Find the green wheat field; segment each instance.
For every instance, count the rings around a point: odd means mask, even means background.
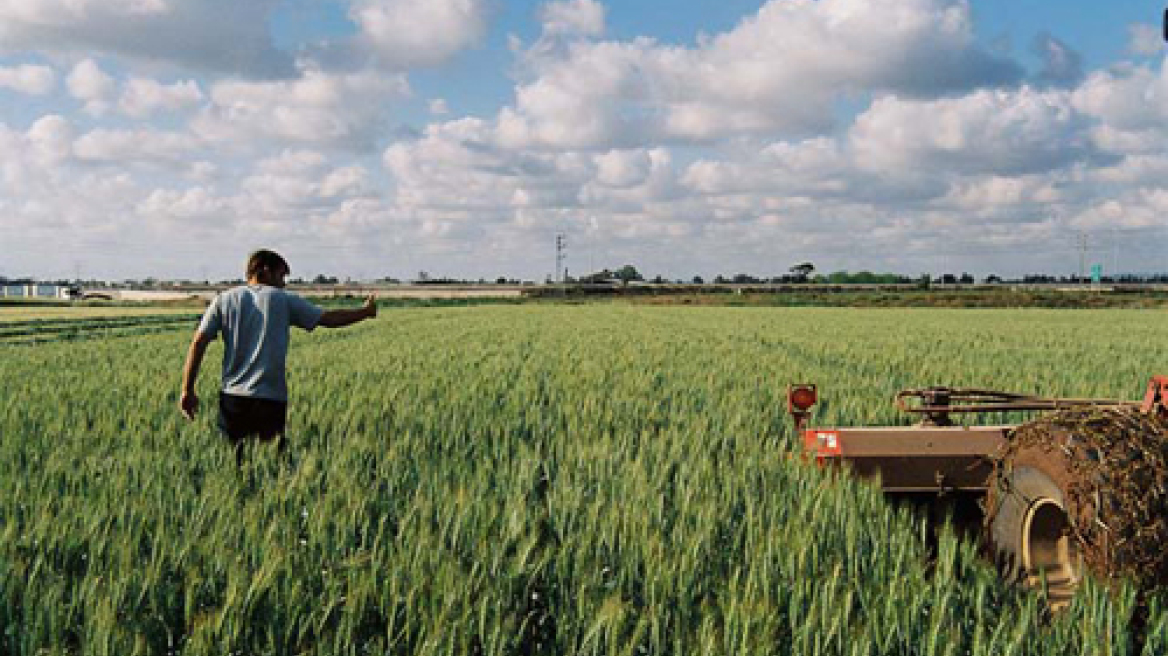
[[[945,532],[932,550],[924,520],[888,503],[873,485],[821,470],[799,459],[783,396],[787,382],[818,382],[823,400],[815,420],[820,425],[907,424],[889,402],[898,388],[943,384],[1081,397],[1137,398],[1151,373],[1168,373],[1168,343],[1163,311],[885,310],[654,307],[597,304],[383,310],[378,319],[343,330],[293,334],[288,454],[257,448],[241,471],[214,426],[220,345],[212,345],[200,380],[201,414],[188,424],[176,408],[181,369],[195,317],[70,326],[62,318],[0,322],[0,539],[0,653],[10,655],[504,654],[707,655],[825,654],[854,655],[1162,654],[1168,651],[1168,611],[1154,594],[1139,615],[1133,590],[1087,584],[1069,610],[1050,618],[1038,594],[1004,585],[972,544]]]

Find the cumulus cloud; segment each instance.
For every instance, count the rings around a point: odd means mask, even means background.
[[[95,129],[79,137],[73,145],[73,152],[78,160],[101,163],[109,163],[125,166],[137,163],[162,164],[185,168],[185,162],[201,145],[199,140],[186,133],[160,131],[151,129],[118,130],[104,129]]]
[[[1144,24],[1129,25],[1129,41],[1128,46],[1129,52],[1138,56],[1144,56],[1151,57],[1156,56],[1164,52],[1163,32],[1161,27]]]
[[[116,83],[112,77],[105,73],[93,59],[84,59],[74,66],[66,80],[66,85],[71,95],[84,103],[85,111],[94,114],[104,113],[109,105],[109,99],[116,90]]]
[[[203,187],[194,187],[184,190],[156,189],[136,205],[137,214],[152,223],[159,221],[179,223],[186,229],[192,228],[194,222],[226,225],[234,214],[230,200],[217,196],[214,192]]]
[[[429,126],[419,139],[395,143],[386,150],[383,161],[395,184],[390,206],[434,238],[482,240],[484,250],[507,260],[519,251],[532,248],[542,233],[572,225],[589,225],[607,235],[624,239],[642,239],[651,234],[675,234],[692,229],[692,218],[702,214],[685,209],[677,184],[677,169],[667,148],[613,150],[597,154],[567,150],[555,153],[511,149],[499,141],[491,124],[480,119],[462,119]]]
[[[481,119],[467,118],[429,126],[418,139],[394,143],[385,150],[383,161],[395,184],[397,204],[408,210],[461,210],[468,219],[472,209],[491,211],[483,220],[497,220],[500,215],[508,215],[512,203],[525,204],[531,202],[535,188],[548,188],[545,179],[555,168],[554,158],[549,155],[509,151],[499,146],[489,123]],[[530,190],[525,190],[525,180],[529,182]]]
[[[122,169],[86,170],[80,166],[74,152],[76,129],[68,119],[58,115],[47,115],[36,120],[23,132],[0,125],[0,194],[5,206],[5,225],[20,234],[35,235],[41,230],[70,239],[79,234],[96,234],[105,232],[129,213],[129,208],[138,196],[138,190],[131,174]],[[28,263],[34,263],[38,260],[53,261],[45,252],[32,249]],[[60,257],[58,249],[52,256]],[[54,248],[62,247],[59,241]]]
[[[350,17],[358,26],[360,33],[354,45],[358,48],[373,55],[382,65],[401,70],[440,64],[465,49],[479,43],[485,34],[488,18],[487,5],[484,0],[429,0],[422,2],[411,0],[353,0]]]
[[[45,95],[51,92],[56,86],[56,73],[51,67],[25,64],[13,67],[0,67],[0,88],[7,88],[28,95]]]
[[[368,172],[360,165],[335,166],[322,152],[302,149],[286,151],[258,162],[252,173],[241,179],[239,200],[236,206],[242,216],[250,216],[262,219],[286,221],[291,218],[318,219],[324,214],[333,211],[346,200],[371,195]]]
[[[47,115],[36,120],[30,127],[27,133],[27,141],[37,159],[44,163],[55,165],[68,160],[72,158],[72,143],[75,130],[71,122],[59,115]]]
[[[244,144],[260,139],[339,146],[358,149],[374,146],[384,128],[388,100],[406,95],[408,87],[403,77],[383,74],[372,70],[353,73],[331,73],[316,69],[308,69],[296,80],[263,82],[225,81],[214,84],[210,90],[210,103],[193,122],[196,133],[209,140],[234,142]]]
[[[117,55],[153,63],[165,62],[185,68],[262,77],[287,76],[295,73],[291,56],[274,48],[268,29],[268,18],[279,0],[249,0],[245,2],[208,2],[183,0],[0,0],[0,50],[53,53]]]
[[[199,104],[204,97],[197,83],[193,79],[165,85],[151,79],[135,77],[128,80],[124,86],[117,106],[124,113],[135,118],[145,118],[158,111],[174,112],[193,107]]]
[[[857,162],[872,170],[940,170],[958,173],[1022,174],[1056,169],[1105,159],[1089,138],[1091,124],[1087,117],[1076,111],[1067,92],[1040,91],[1025,87],[1018,91],[981,91],[959,98],[925,101],[910,101],[887,97],[878,100],[856,120],[849,137]]]
[[[594,0],[566,0],[555,2],[549,2],[540,9],[540,17],[546,35],[581,35],[591,37],[601,37],[605,30],[605,6]]]
[[[515,99],[493,116],[459,117],[434,89],[417,103],[433,124],[392,130],[394,100],[408,97],[407,69],[440,64],[482,40],[489,15],[487,0],[346,0],[356,35],[333,40],[334,53],[304,45],[294,67],[259,27],[277,0],[219,7],[226,21],[262,19],[250,27],[232,26],[213,40],[227,52],[210,55],[207,25],[194,20],[188,39],[176,26],[181,17],[210,17],[207,3],[188,0],[0,0],[0,47],[55,53],[49,61],[81,62],[61,70],[66,90],[94,116],[49,114],[20,129],[0,124],[0,214],[23,235],[67,234],[116,252],[124,245],[156,255],[140,275],[167,275],[187,257],[168,239],[180,225],[220,244],[298,243],[306,268],[344,276],[366,258],[366,269],[410,275],[422,268],[440,275],[541,275],[551,235],[568,232],[573,273],[631,262],[647,273],[778,273],[807,257],[823,267],[937,272],[971,264],[1009,274],[1010,253],[1034,251],[1033,268],[1060,230],[1161,227],[1168,202],[1162,181],[1167,173],[1168,82],[1161,63],[1138,61],[1083,75],[1081,58],[1066,44],[1045,34],[1034,45],[1044,64],[1025,87],[1019,64],[986,51],[974,40],[968,4],[960,0],[773,0],[726,32],[671,46],[647,37],[619,40],[605,36],[605,7],[597,0],[554,0],[537,9],[537,41],[517,47]],[[57,83],[51,67],[0,67],[0,87],[47,95]],[[172,66],[233,74],[205,78]],[[1151,44],[1134,39],[1136,51],[1153,55]]]
[[[732,30],[688,48],[665,46],[647,38],[624,42],[575,41],[565,49],[548,48],[540,42],[525,54],[529,78],[517,89],[515,104],[502,113],[499,126],[511,143],[557,147],[611,147],[664,139],[711,140],[731,135],[771,132],[799,134],[829,130],[834,120],[833,107],[840,99],[870,93],[895,93],[912,97],[929,97],[989,86],[1009,86],[1021,80],[1020,66],[982,50],[973,39],[968,6],[957,0],[823,0],[818,2],[773,0]]]
[[[625,188],[640,184],[648,177],[652,164],[651,152],[643,150],[624,151],[615,150],[596,155],[593,159],[597,168],[596,183],[608,187]]]
[[[318,192],[322,198],[336,199],[367,195],[370,190],[370,177],[368,172],[364,167],[353,165],[335,169],[329,172],[319,183]]]
[[[1116,131],[1137,132],[1151,130],[1160,131],[1168,117],[1168,79],[1163,68],[1158,72],[1146,67],[1118,67],[1110,70],[1096,72],[1089,76],[1083,84],[1075,90],[1073,95],[1075,106],[1082,111],[1096,118],[1106,127]]]
[[[1084,72],[1082,68],[1082,56],[1063,42],[1048,34],[1040,34],[1034,41],[1033,50],[1043,61],[1043,67],[1037,78],[1039,83],[1062,87],[1071,87],[1081,82],[1084,76]]]

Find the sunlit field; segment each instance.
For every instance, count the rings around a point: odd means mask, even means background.
[[[630,654],[837,654],[844,655],[1161,654],[1168,650],[1168,615],[1153,598],[1143,630],[1132,628],[1133,592],[1087,584],[1069,610],[1051,619],[1038,595],[1006,586],[971,544],[944,532],[933,550],[923,520],[887,504],[877,487],[820,470],[799,458],[783,395],[788,381],[820,384],[819,425],[909,424],[889,402],[899,388],[943,384],[1081,397],[1136,398],[1147,378],[1168,362],[1163,313],[1156,311],[984,310],[880,310],[528,305],[437,309],[384,309],[378,319],[343,330],[295,333],[290,357],[289,450],[282,458],[270,446],[253,450],[241,471],[214,426],[220,345],[211,346],[200,382],[201,414],[188,424],[175,407],[192,315],[75,340],[89,325],[0,342],[0,654],[40,654]]]

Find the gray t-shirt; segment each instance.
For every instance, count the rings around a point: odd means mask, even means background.
[[[314,329],[322,316],[323,310],[294,294],[275,287],[264,285],[248,285],[234,288],[219,294],[210,304],[197,331],[213,339],[222,332],[225,347],[222,371],[223,393],[282,401],[287,401],[286,368],[290,324],[310,331]]]

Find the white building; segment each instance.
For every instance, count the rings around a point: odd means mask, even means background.
[[[59,299],[69,299],[69,287],[64,285],[34,283],[32,284],[10,284],[0,285],[0,297]]]

